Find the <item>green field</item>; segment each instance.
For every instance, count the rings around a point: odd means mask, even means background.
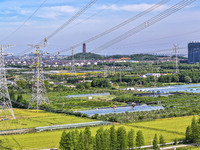
[[[74,94],[72,91],[71,93],[67,92],[49,92],[48,95],[48,97],[50,101],[51,107],[53,107],[55,109],[72,110],[72,111],[81,110],[85,110],[98,108],[107,107],[112,107],[114,103],[115,103],[119,106],[123,106],[128,104],[125,103],[114,102],[111,100],[113,99],[117,96],[114,95],[92,96],[92,100],[89,100],[88,97],[67,98],[65,97],[68,95],[72,95]],[[30,99],[30,95],[24,94],[23,97],[24,99],[28,100]],[[76,96],[76,94],[82,94],[80,93],[75,93]],[[34,107],[36,107],[35,105]]]
[[[173,132],[177,133],[182,134],[184,135],[185,133],[186,127],[191,124],[192,116],[188,116],[184,117],[169,118],[163,119],[158,119],[154,121],[146,122],[131,123],[126,125],[135,126],[138,128],[142,128],[155,130],[159,130],[169,132],[173,133],[171,132]]]
[[[13,120],[10,115],[9,117],[10,119],[11,120],[1,121],[0,122],[0,130],[20,129],[27,128],[32,128],[36,127],[47,126],[63,124],[69,124],[85,122],[90,122],[95,121],[95,120],[84,118],[67,115],[63,114],[50,113],[40,110],[37,114],[36,110],[31,110],[29,111],[21,109],[14,109],[14,112],[17,119]],[[1,117],[3,117],[3,113],[2,112]],[[9,116],[9,112],[8,114]]]
[[[127,131],[131,129],[132,128],[137,132],[138,130],[142,130],[145,138],[145,145],[149,145],[155,134],[156,132],[158,135],[162,134],[167,142],[171,142],[176,138],[180,140],[184,138],[185,134],[184,133],[186,128],[191,122],[192,116],[188,117],[184,117],[165,119],[161,119],[153,121],[136,123],[119,125],[116,125],[116,128],[123,126],[127,129]],[[1,135],[0,140],[3,140],[3,146],[10,147],[14,149],[19,149],[38,148],[36,149],[45,148],[58,148],[61,135],[63,131],[64,130],[56,130],[58,131],[54,131],[35,133],[31,133],[19,135],[14,135],[2,136]],[[93,136],[95,135],[96,131],[99,127],[91,127],[91,129]],[[104,126],[104,129],[112,127],[110,125],[108,126]],[[80,129],[78,130],[84,130],[82,129],[84,128]]]

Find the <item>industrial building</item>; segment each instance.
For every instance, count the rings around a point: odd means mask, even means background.
[[[200,42],[192,42],[188,44],[188,63],[191,64],[196,63],[200,63]]]

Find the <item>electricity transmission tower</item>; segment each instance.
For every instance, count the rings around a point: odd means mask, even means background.
[[[49,100],[47,94],[44,82],[44,78],[42,64],[42,59],[41,54],[42,56],[41,49],[41,48],[46,46],[45,44],[43,45],[28,45],[34,48],[36,48],[35,57],[35,74],[33,78],[32,94],[31,97],[29,105],[28,109],[29,108],[33,105],[32,104],[36,102],[37,108],[37,113],[39,109],[39,106],[44,103],[49,104]]]
[[[179,71],[178,66],[178,62],[177,49],[177,45],[174,44],[174,48],[176,60],[176,73],[180,72]]]
[[[7,117],[6,112],[8,110],[9,110],[13,118],[15,119],[14,113],[12,107],[11,100],[9,94],[7,85],[6,72],[4,58],[5,55],[4,50],[5,49],[15,46],[13,45],[0,45],[0,108],[2,109],[1,112],[4,110],[5,115],[5,119]]]
[[[108,69],[106,65],[104,67],[104,78],[107,78],[108,74]]]
[[[75,65],[74,56],[74,50],[72,46],[71,50],[72,48],[72,55],[71,68],[71,73],[76,73],[75,67],[74,63]]]

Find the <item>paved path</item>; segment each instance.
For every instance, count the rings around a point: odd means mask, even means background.
[[[164,150],[169,150],[178,148],[183,147],[192,146],[195,144],[184,144],[178,145],[174,145],[173,146],[174,142],[169,142],[171,143],[166,143],[166,145],[170,145],[170,146],[162,148],[159,149]],[[152,145],[146,145],[148,146],[144,146],[140,147],[142,149],[147,148],[151,148],[154,146]],[[135,148],[131,148],[134,149],[138,149],[139,147],[133,147]],[[182,143],[182,141],[178,141],[178,143]]]
[[[182,145],[177,145],[166,147],[160,149],[162,150],[169,150],[178,148],[183,147],[191,146],[191,144],[186,144]]]

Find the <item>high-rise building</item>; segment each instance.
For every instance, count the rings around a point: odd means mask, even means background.
[[[200,42],[192,42],[188,44],[188,62],[189,64],[196,63],[200,63]]]
[[[83,47],[83,53],[86,53],[86,44],[84,42]]]

